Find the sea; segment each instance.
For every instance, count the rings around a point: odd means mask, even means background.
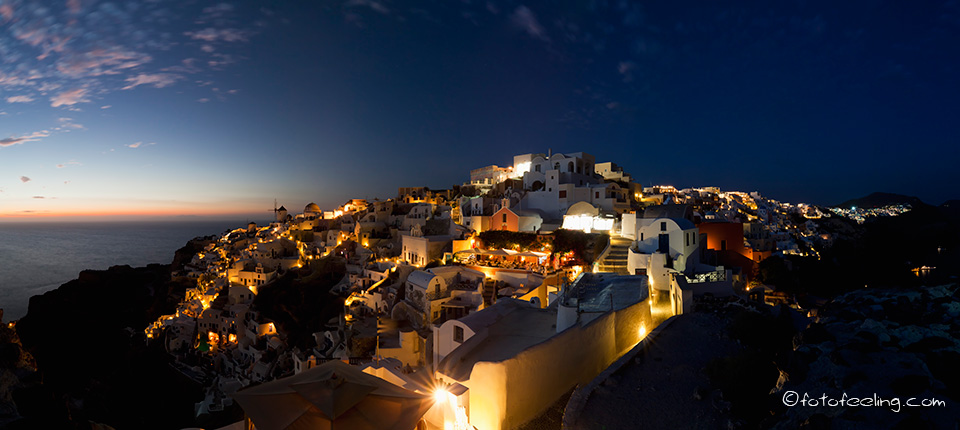
[[[152,263],[169,264],[173,260],[175,252],[194,237],[221,234],[227,230],[246,226],[249,220],[181,220],[173,221],[58,222],[26,223],[0,223],[0,307],[4,310],[3,323],[26,316],[30,297],[52,290],[69,281],[77,278],[80,271],[89,269],[102,270],[116,265],[145,266]],[[264,225],[263,221],[257,221],[257,225]]]

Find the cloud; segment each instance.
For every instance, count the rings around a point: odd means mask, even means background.
[[[20,96],[15,96],[7,97],[6,99],[8,103],[24,103],[33,102],[35,99],[29,96],[25,95],[18,95]]]
[[[9,3],[0,4],[0,16],[2,16],[4,22],[10,21],[14,15],[13,7]]]
[[[219,4],[212,6],[207,7],[202,10],[203,13],[208,14],[221,14],[226,12],[230,12],[234,10],[234,6],[228,3],[219,3]]]
[[[70,52],[57,62],[57,70],[67,77],[72,78],[94,77],[106,75],[117,75],[127,70],[139,67],[152,61],[152,56],[130,50],[116,48],[104,49],[98,48],[83,52]]]
[[[45,199],[45,197],[43,196],[34,196],[31,198],[36,199]]]
[[[618,64],[618,72],[623,78],[623,82],[629,82],[633,81],[634,77],[634,72],[637,68],[636,63],[629,61],[623,61]]]
[[[87,90],[83,88],[74,89],[62,92],[53,97],[50,98],[51,104],[52,107],[67,106],[71,106],[78,103],[84,103],[90,101],[86,98]]]
[[[125,145],[123,145],[129,148],[138,148],[142,146],[147,146],[157,144],[154,142],[144,143],[140,141],[131,144]]]
[[[35,132],[30,134],[18,137],[11,137],[3,139],[0,139],[0,147],[6,147],[21,144],[28,142],[37,141],[41,138],[47,137],[51,134],[46,130]]]
[[[21,176],[20,179],[21,182],[24,183],[31,181],[31,178],[25,176]]]
[[[58,168],[63,168],[68,166],[69,165],[82,165],[81,163],[73,160],[67,161],[69,162],[58,164],[55,166]]]
[[[55,131],[68,132],[72,129],[86,129],[82,124],[74,123],[72,118],[62,117],[58,119],[60,125],[52,129]]]
[[[208,98],[201,98],[197,100],[197,101],[201,103],[206,103],[210,101],[210,99]]]
[[[121,89],[126,90],[132,89],[140,85],[151,85],[157,88],[163,88],[171,85],[182,77],[178,75],[161,73],[155,74],[150,74],[142,73],[138,75],[129,77],[125,81],[129,84]]]
[[[372,0],[348,0],[344,5],[344,7],[368,7],[373,10],[379,13],[384,14],[389,14],[390,10],[380,2]]]
[[[60,0],[58,5],[46,1],[0,0],[0,104],[50,100],[53,108],[81,108],[80,104],[124,88],[130,89],[142,85],[152,85],[157,88],[170,87],[171,79],[154,76],[167,73],[181,76],[223,67],[234,62],[233,58],[217,57],[198,59],[195,65],[187,64],[181,66],[184,70],[167,70],[155,60],[188,56],[183,49],[193,49],[206,57],[218,52],[224,44],[245,42],[255,36],[265,24],[240,21],[237,15],[244,6],[225,0],[178,5],[150,0],[127,2],[115,2],[87,0]],[[199,52],[202,45],[209,45],[206,49],[207,53]],[[193,29],[182,25],[193,22]]]
[[[105,105],[100,107],[102,108],[100,109],[108,109],[112,107],[112,105]]]
[[[538,21],[532,11],[525,6],[518,6],[510,17],[511,22],[517,27],[521,29],[531,36],[544,41],[550,41],[549,37],[547,36],[543,27]]]
[[[201,40],[207,42],[215,42],[219,41],[230,42],[247,41],[247,35],[245,31],[231,28],[217,29],[213,27],[194,32],[184,32],[183,34],[195,40]]]

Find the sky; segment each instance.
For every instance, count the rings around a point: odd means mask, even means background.
[[[230,3],[186,1],[0,1],[0,221],[68,217],[174,217],[266,214],[276,201],[296,212],[310,201],[329,211],[351,198],[390,198],[400,186],[449,187],[469,180],[469,170],[492,164],[511,165],[513,155],[543,152],[587,152],[620,165],[642,185],[717,186],[726,190],[755,191],[786,202],[832,204],[878,191],[915,195],[934,205],[960,196],[960,131],[956,119],[960,110],[960,5],[957,1],[905,2],[881,1],[686,2],[441,0],[249,1]]]

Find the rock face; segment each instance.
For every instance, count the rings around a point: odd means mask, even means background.
[[[21,416],[14,399],[15,390],[21,389],[29,384],[36,371],[36,367],[33,357],[23,349],[15,330],[4,324],[0,326],[0,428],[6,428],[9,424],[18,420]]]
[[[79,428],[88,421],[101,422],[117,428],[181,428],[189,425],[192,419],[192,403],[200,392],[182,381],[168,365],[169,358],[163,351],[145,348],[143,327],[164,313],[172,311],[188,285],[171,280],[169,265],[151,265],[146,267],[115,266],[105,271],[82,271],[78,278],[42,295],[31,298],[28,314],[17,322],[16,330],[24,346],[36,359],[41,384],[29,386],[14,395],[21,420],[11,424],[9,428]],[[46,413],[52,411],[63,410],[62,414]]]
[[[802,423],[815,423],[829,417],[832,428],[888,428],[900,426],[904,428],[955,428],[960,416],[960,372],[955,371],[960,358],[960,291],[957,284],[913,289],[864,289],[839,296],[823,309],[817,321],[795,337],[792,357],[781,365],[781,372],[789,374],[789,378],[779,384],[774,393],[777,402],[790,401],[792,396],[802,399],[804,395],[821,400],[823,395],[835,400],[847,397],[882,399],[882,406],[832,406],[821,401],[785,406],[785,411],[769,423],[774,428],[797,428]],[[928,399],[940,399],[944,404],[927,407],[909,407],[906,402],[913,397],[913,404]]]

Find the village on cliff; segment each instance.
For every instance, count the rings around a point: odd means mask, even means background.
[[[195,413],[212,413],[239,403],[248,419],[229,428],[274,428],[275,424],[308,418],[290,416],[275,393],[297,393],[315,405],[333,404],[325,414],[339,415],[375,393],[379,412],[392,429],[514,429],[535,418],[573,388],[586,385],[650,336],[670,317],[732,302],[783,304],[798,309],[795,298],[756,281],[759,262],[774,254],[795,254],[817,258],[817,249],[834,239],[811,221],[827,216],[816,206],[781,203],[755,193],[724,191],[714,187],[679,189],[669,186],[641,186],[613,162],[597,163],[590,153],[545,153],[515,155],[511,167],[488,166],[470,171],[470,182],[441,191],[422,187],[399,188],[396,198],[369,201],[356,198],[328,211],[311,202],[298,214],[279,206],[270,225],[250,224],[209,240],[177,276],[196,279],[174,314],[163,316],[145,330],[148,342],[161,342],[183,374],[204,385],[207,393]],[[259,312],[254,300],[281,281],[308,282],[330,266],[331,258],[342,262],[346,274],[319,297],[335,305],[335,314],[315,326],[299,326],[296,334]],[[324,381],[338,399],[312,400],[311,382]]]

